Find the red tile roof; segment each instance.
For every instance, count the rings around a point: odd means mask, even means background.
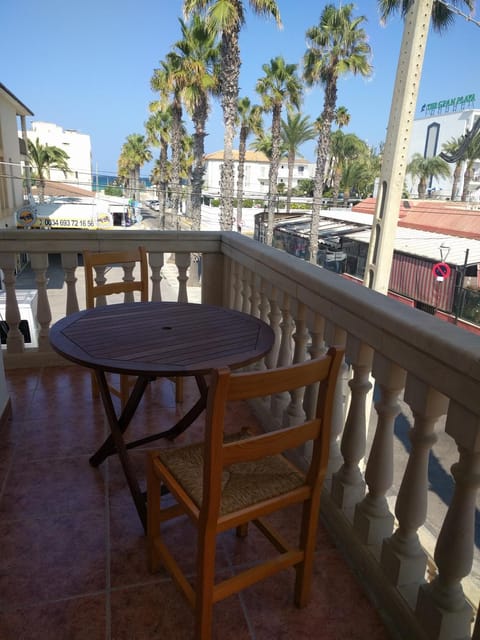
[[[398,226],[426,231],[444,233],[449,235],[475,239],[480,239],[480,209],[468,209],[466,203],[454,203],[449,201],[427,200],[403,200],[400,207]],[[367,198],[353,207],[351,211],[374,214],[376,202],[375,198]]]

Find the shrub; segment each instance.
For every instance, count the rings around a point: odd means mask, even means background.
[[[123,194],[123,190],[120,186],[106,185],[105,190],[104,189],[105,195],[118,196],[122,196]]]

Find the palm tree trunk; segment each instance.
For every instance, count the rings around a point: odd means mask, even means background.
[[[205,170],[204,161],[204,153],[205,125],[207,118],[208,109],[205,99],[195,109],[192,118],[194,124],[195,132],[193,136],[193,143],[194,165],[192,171],[192,189],[191,193],[192,215],[192,230],[200,230],[201,224],[201,203],[203,179]]]
[[[237,178],[237,231],[241,234],[242,228],[243,193],[244,173],[246,150],[247,128],[243,126],[240,130],[239,143],[239,154]]]
[[[460,180],[463,161],[461,161],[456,163],[454,172],[453,176],[453,180],[451,194],[451,200],[454,201],[456,200],[458,193],[458,189]]]
[[[160,227],[165,230],[165,216],[166,202],[167,188],[168,182],[167,175],[168,145],[166,142],[162,142],[160,150],[159,165],[159,184],[158,189],[159,215]]]
[[[240,25],[236,24],[231,30],[222,32],[221,53],[222,60],[221,83],[223,116],[224,120],[224,160],[221,168],[220,185],[221,214],[220,221],[221,230],[231,230],[233,226],[234,169],[233,152],[233,142],[235,134],[235,126],[237,113],[238,95],[238,84],[240,69],[240,54],[238,37]]]
[[[179,216],[180,191],[181,187],[180,182],[181,148],[181,133],[182,127],[181,123],[182,119],[182,108],[177,99],[172,105],[172,139],[171,148],[172,146],[171,171],[172,208],[174,217]]]
[[[290,150],[288,154],[288,160],[287,158],[288,166],[287,193],[286,204],[286,212],[290,213],[292,193],[293,175],[295,159],[295,150]]]
[[[335,80],[333,77],[325,86],[324,108],[320,117],[321,123],[317,147],[317,154],[312,207],[312,217],[310,233],[309,250],[311,263],[317,264],[318,240],[319,221],[323,194],[323,187],[326,169],[330,154],[331,126],[335,116],[335,110],[337,95],[337,89]]]
[[[272,245],[273,241],[273,232],[275,212],[275,208],[277,193],[277,183],[280,160],[281,130],[281,105],[275,104],[272,110],[272,153],[270,165],[269,176],[268,208],[267,209],[268,215],[266,241],[267,245]]]
[[[463,189],[461,198],[462,202],[466,202],[468,198],[470,185],[473,175],[473,168],[471,163],[469,162],[467,165],[464,175]]]

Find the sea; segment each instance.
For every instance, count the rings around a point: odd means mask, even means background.
[[[103,191],[107,186],[111,185],[118,180],[117,176],[110,174],[95,174],[91,177],[93,178],[93,183],[92,187],[93,191]],[[151,182],[148,178],[144,177],[140,177],[140,182],[144,188],[148,188],[152,186]]]

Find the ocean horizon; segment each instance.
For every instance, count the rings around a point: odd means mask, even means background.
[[[102,191],[108,186],[114,184],[118,180],[117,176],[110,174],[94,174],[92,177],[92,191]],[[152,184],[148,177],[140,177],[140,182],[142,187],[149,188],[153,185]]]

